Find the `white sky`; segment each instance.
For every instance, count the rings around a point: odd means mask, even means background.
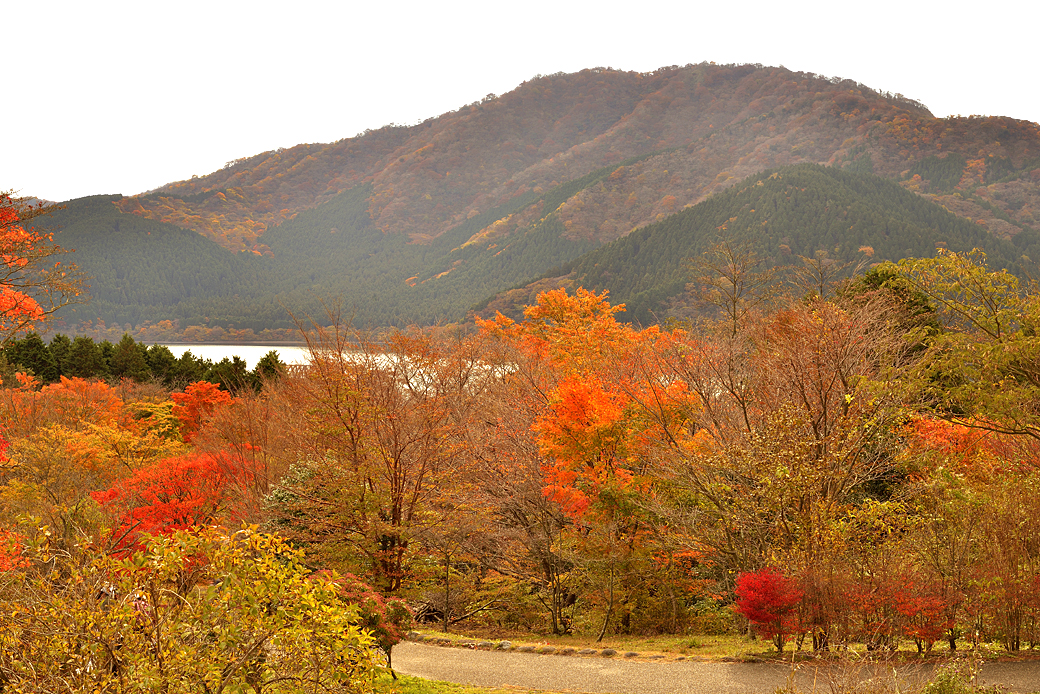
[[[108,193],[134,194],[222,167],[226,161],[304,142],[330,142],[393,122],[409,124],[455,109],[491,93],[503,94],[535,75],[600,66],[639,71],[703,61],[758,63],[846,78],[922,101],[936,116],[982,114],[1040,121],[1036,39],[1040,5],[1032,1],[955,4],[948,1],[861,2],[648,0],[621,3],[562,0],[414,2],[362,2],[178,0],[174,2],[20,0],[6,4],[2,15],[6,96],[0,123],[8,141],[0,160],[0,188],[53,200]]]

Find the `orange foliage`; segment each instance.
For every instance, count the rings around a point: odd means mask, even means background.
[[[644,475],[649,451],[662,440],[661,426],[669,426],[696,400],[683,383],[661,376],[654,354],[669,345],[674,336],[655,327],[639,331],[618,322],[614,315],[624,308],[608,304],[606,292],[598,294],[580,288],[571,296],[561,289],[539,293],[536,304],[525,309],[526,322],[518,324],[499,314],[491,321],[478,321],[482,328],[517,348],[527,361],[528,377],[537,381],[532,430],[545,460],[542,469],[545,495],[560,504],[563,511],[574,520],[586,521],[594,516],[629,525],[630,532],[636,532],[635,510],[625,499],[650,492],[650,482]]]
[[[569,375],[558,387],[549,407],[538,416],[533,426],[543,454],[553,461],[543,466],[546,496],[558,502],[568,516],[582,518],[590,505],[590,498],[597,496],[601,487],[613,483],[625,486],[632,481],[632,474],[618,466],[617,456],[623,443],[624,429],[620,426],[622,411],[617,395],[608,394],[595,376],[584,378]]]
[[[182,437],[186,443],[190,443],[198,432],[203,420],[212,417],[220,407],[232,404],[234,400],[228,392],[220,390],[218,385],[204,381],[193,383],[186,387],[184,393],[174,393],[171,397],[174,402],[173,413],[180,422]]]
[[[51,384],[37,391],[39,383],[35,378],[18,373],[19,388],[4,390],[0,399],[0,427],[16,436],[26,436],[39,427],[51,424],[60,424],[76,430],[86,425],[126,425],[122,402],[114,389],[101,381],[90,381],[78,377],[68,378],[63,376],[58,383]]]
[[[933,467],[943,467],[957,474],[983,481],[1008,474],[1033,470],[1040,466],[1040,453],[1037,442],[1027,437],[1004,435],[985,429],[957,424],[934,418],[921,416],[914,419],[908,426],[907,454],[913,458],[926,462]]]
[[[102,381],[92,381],[77,377],[69,378],[62,376],[59,382],[45,387],[40,392],[41,399],[50,401],[50,405],[63,422],[83,421],[98,424],[115,424],[122,412],[123,402],[116,394],[113,388]]]
[[[52,235],[38,232],[34,227],[24,227],[24,222],[48,211],[41,205],[26,205],[4,192],[0,192],[0,336],[6,337],[31,328],[61,306],[74,301],[80,290],[80,281],[74,265],[63,266],[61,262],[52,262],[52,256],[65,252],[54,244]]]

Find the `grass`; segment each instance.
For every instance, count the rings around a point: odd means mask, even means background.
[[[622,653],[661,654],[668,658],[683,657],[688,659],[707,660],[735,659],[740,660],[790,660],[793,653],[796,660],[820,657],[812,652],[811,643],[803,645],[802,651],[796,651],[794,642],[788,642],[783,653],[777,653],[771,641],[732,634],[724,635],[662,635],[658,636],[610,635],[598,644],[593,637],[585,635],[544,635],[496,630],[446,634],[436,630],[419,629],[422,634],[458,641],[467,640],[510,641],[514,647],[526,645],[581,649],[588,648],[600,650],[610,648]],[[903,661],[937,661],[971,652],[973,656],[985,660],[1010,660],[1033,659],[1040,656],[1036,651],[1024,650],[1018,653],[1009,653],[996,644],[981,644],[977,650],[970,651],[968,643],[959,643],[960,650],[951,653],[945,641],[936,642],[930,653],[920,656],[912,642],[904,641],[897,652],[880,651],[873,654],[881,658]],[[833,648],[827,656],[838,660],[850,654],[857,658],[870,655],[862,644],[851,644],[846,652]]]
[[[763,655],[763,651],[773,648],[767,641],[753,640],[737,635],[700,636],[682,635],[645,636],[635,635],[610,635],[598,644],[593,637],[578,635],[539,635],[528,633],[513,633],[501,631],[489,632],[478,631],[446,634],[433,630],[419,630],[423,635],[445,638],[455,641],[467,640],[510,641],[514,647],[526,645],[581,649],[588,648],[600,650],[610,648],[622,653],[632,651],[642,653],[655,653],[670,656],[680,656],[710,659],[755,657]]]
[[[374,694],[556,694],[539,690],[529,690],[514,688],[485,688],[424,679],[399,674],[395,681],[389,674],[383,673],[378,676],[375,685]]]

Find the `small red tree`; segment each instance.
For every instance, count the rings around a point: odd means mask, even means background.
[[[172,411],[180,422],[181,433],[185,443],[191,443],[205,419],[212,417],[219,407],[231,404],[234,400],[228,392],[219,389],[218,385],[203,381],[192,383],[186,387],[184,393],[175,393],[170,396],[174,403]]]
[[[771,638],[778,651],[782,652],[787,635],[795,632],[798,627],[796,609],[803,596],[803,591],[799,588],[795,579],[785,576],[778,569],[767,567],[755,572],[744,572],[739,575],[736,582],[736,609],[752,623],[760,635]]]
[[[935,641],[939,640],[953,625],[947,601],[933,590],[920,586],[911,580],[906,582],[893,597],[896,609],[902,620],[902,631],[904,635],[914,640],[919,653],[930,652]]]

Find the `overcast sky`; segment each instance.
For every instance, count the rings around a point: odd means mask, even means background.
[[[222,167],[226,161],[304,142],[330,142],[391,123],[411,124],[470,103],[490,93],[504,94],[535,75],[600,66],[639,71],[697,62],[758,63],[852,79],[879,90],[901,93],[924,103],[936,116],[982,114],[1040,121],[1035,32],[1040,15],[1036,2],[995,2],[958,6],[948,2],[873,2],[869,3],[658,0],[619,3],[530,0],[523,2],[324,2],[208,1],[146,2],[24,0],[4,6],[5,96],[1,121],[8,143],[0,160],[0,188],[53,200],[112,193],[134,194]]]

